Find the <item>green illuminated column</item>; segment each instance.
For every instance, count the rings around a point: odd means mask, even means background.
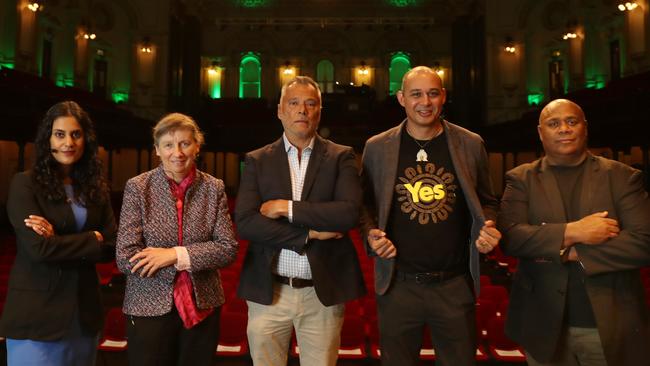
[[[249,8],[255,8],[262,7],[268,4],[270,0],[236,0],[237,4],[244,7]]]
[[[331,61],[327,60],[321,60],[317,65],[317,71],[316,73],[317,77],[317,81],[323,93],[332,93],[334,86],[334,67]]]
[[[13,68],[15,67],[15,56],[17,20],[16,1],[8,1],[6,2],[0,2],[0,19],[3,19],[0,23],[0,67]]]
[[[207,70],[208,76],[208,90],[210,98],[214,99],[218,99],[222,97],[222,80],[224,71],[222,67],[214,67]]]
[[[544,100],[545,91],[548,91],[548,67],[549,57],[543,48],[531,46],[533,47],[525,47],[526,78],[527,100],[529,106],[540,105]],[[535,32],[531,32],[526,35],[525,43],[529,45],[541,44],[543,36]]]
[[[584,47],[584,62],[585,88],[595,88],[599,89],[604,87],[606,81],[607,67],[609,63],[609,54],[608,43],[603,42],[607,37],[609,30],[605,31],[605,27],[601,26],[599,17],[589,10],[585,15],[585,23],[584,30],[585,34]]]
[[[67,15],[61,28],[57,30],[52,41],[52,60],[54,80],[57,86],[61,87],[70,86],[74,86],[74,61],[76,29],[75,25],[76,21],[72,15]]]
[[[410,59],[408,55],[402,52],[398,52],[393,54],[391,59],[389,71],[389,95],[394,95],[401,87],[402,78],[407,71],[411,69],[411,64]]]
[[[388,4],[395,7],[399,7],[404,8],[402,7],[416,6],[418,2],[418,0],[387,0]]]

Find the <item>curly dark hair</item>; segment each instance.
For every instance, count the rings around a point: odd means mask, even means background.
[[[34,143],[35,147],[35,158],[32,177],[35,184],[48,199],[53,201],[66,200],[63,181],[64,177],[58,162],[52,155],[50,139],[54,122],[57,118],[67,116],[74,117],[78,122],[83,130],[84,148],[82,156],[72,167],[70,174],[76,201],[80,204],[85,205],[103,203],[108,197],[108,185],[102,174],[102,163],[98,156],[98,145],[92,121],[86,112],[75,101],[64,101],[53,105],[46,113],[42,121],[38,127]]]

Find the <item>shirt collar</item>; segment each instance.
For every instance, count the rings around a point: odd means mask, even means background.
[[[292,148],[297,150],[297,147],[296,147],[290,143],[285,133],[283,133],[282,138],[283,138],[285,151],[288,153]],[[304,149],[305,151],[309,150],[313,150],[314,145],[315,141],[315,135],[310,141],[309,145]]]
[[[194,181],[196,177],[196,166],[193,166],[190,171],[188,175],[179,183],[176,182],[171,178],[165,175],[168,181],[173,192],[177,199],[183,200],[185,193],[189,187]]]

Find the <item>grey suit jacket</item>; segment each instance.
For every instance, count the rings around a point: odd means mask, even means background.
[[[451,158],[467,203],[472,220],[471,237],[469,242],[470,258],[469,269],[474,281],[475,290],[478,295],[480,286],[479,253],[474,244],[484,223],[488,219],[495,220],[498,203],[494,195],[488,169],[489,164],[483,141],[480,136],[461,127],[446,121],[441,121],[447,137]],[[392,203],[398,165],[401,135],[405,121],[399,125],[369,139],[364,149],[361,175],[364,192],[364,202],[361,218],[362,235],[367,242],[368,231],[373,228],[386,229]],[[387,291],[391,283],[395,267],[393,259],[384,259],[377,257],[375,261],[375,291],[381,295]],[[369,254],[373,254],[372,250],[368,248]]]
[[[650,346],[650,333],[646,306],[638,269],[650,263],[650,202],[644,189],[641,172],[615,161],[589,155],[581,185],[580,210],[582,217],[601,211],[608,211],[609,217],[618,220],[621,230],[618,236],[598,245],[577,244],[576,249],[587,276],[585,285],[591,302],[607,360],[609,365],[650,365],[650,361],[644,354]],[[499,227],[504,236],[502,245],[505,253],[520,258],[518,269],[513,279],[506,330],[509,337],[518,342],[540,362],[548,362],[553,356],[563,329],[568,275],[567,267],[561,263],[559,252],[563,239],[567,220],[558,185],[546,159],[542,158],[532,163],[522,165],[508,172],[506,178],[506,186],[499,215]]]

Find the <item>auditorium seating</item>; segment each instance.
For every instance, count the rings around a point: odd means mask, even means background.
[[[362,238],[357,230],[352,230],[350,234],[358,255],[364,278],[368,287],[368,294],[362,298],[347,303],[339,353],[339,358],[352,360],[377,359],[381,356],[377,319],[377,310],[374,289],[373,260],[366,255]],[[503,321],[506,315],[508,303],[508,293],[506,287],[493,284],[495,280],[486,274],[481,277],[482,290],[476,304],[476,316],[478,345],[476,355],[477,361],[521,362],[523,355],[519,346],[507,339],[503,333]],[[235,295],[243,262],[248,245],[247,241],[239,240],[240,250],[233,264],[220,270],[226,301],[221,311],[220,340],[216,352],[218,356],[231,357],[248,357],[249,350],[246,337],[247,307],[246,302]],[[100,350],[112,352],[125,350],[127,346],[125,335],[125,319],[120,307],[109,308],[106,318],[106,325],[102,334]],[[0,252],[0,286],[4,286],[0,295],[1,300],[6,293],[6,282],[11,264],[15,255],[15,237],[6,235],[2,238],[2,246]],[[428,328],[424,329],[420,356],[422,360],[434,360],[436,356],[432,344]],[[97,267],[103,285],[109,285],[117,273],[115,262],[100,264]],[[642,270],[642,280],[650,292],[650,269]],[[297,358],[299,351],[294,340],[290,354]]]
[[[480,294],[479,297],[479,301],[484,300],[490,300],[496,304],[497,304],[508,299],[508,292],[506,288],[502,286],[492,285],[488,285],[484,286],[481,286]]]
[[[493,359],[503,362],[524,362],[526,359],[522,348],[510,339],[505,336],[504,329],[505,317],[501,316],[493,316],[488,322],[488,341],[490,354]]]
[[[484,340],[488,338],[488,320],[495,316],[497,312],[497,303],[492,300],[488,299],[481,299],[479,298],[476,304],[476,319],[477,333],[480,340]]]
[[[364,321],[361,315],[348,315],[346,314],[341,332],[341,343],[338,352],[340,359],[363,359],[367,358],[366,335]]]
[[[97,137],[100,144],[105,147],[138,147],[150,145],[151,129],[153,122],[135,116],[130,112],[103,98],[88,91],[71,87],[58,87],[50,80],[16,70],[0,68],[0,99],[4,101],[6,108],[0,109],[0,117],[5,121],[13,121],[18,123],[5,123],[0,132],[0,140],[19,141],[32,141],[37,124],[49,107],[58,102],[66,100],[73,100],[80,104],[90,115],[95,125]]]
[[[492,283],[490,277],[486,275],[481,275],[480,278],[480,284],[481,286],[492,285]]]
[[[0,233],[0,315],[2,312],[6,297],[8,286],[8,282],[11,269],[16,253],[16,249],[15,236],[12,234],[4,233]]]
[[[99,282],[101,286],[110,286],[114,276],[118,276],[122,274],[118,269],[115,261],[112,261],[108,263],[99,263],[95,264],[97,273],[99,278]]]
[[[377,318],[377,312],[374,288],[373,260],[367,256],[362,239],[358,230],[353,230],[349,233],[357,252],[365,281],[368,288],[368,294],[362,298],[346,303],[344,323],[341,335],[341,346],[339,350],[339,358],[348,360],[379,359],[381,354]],[[481,275],[482,290],[476,305],[478,344],[475,358],[479,362],[487,362],[497,360],[508,362],[521,359],[514,356],[513,343],[505,338],[500,324],[492,319],[505,316],[508,302],[508,292],[506,287],[493,284],[491,276]],[[237,298],[235,292],[248,243],[240,239],[240,250],[234,264],[220,270],[226,301],[222,311],[221,338],[217,352],[218,355],[233,357],[246,356],[249,351],[246,341],[246,327],[247,309],[245,301]],[[420,356],[423,361],[434,361],[436,356],[432,344],[429,330],[425,326]],[[295,358],[299,357],[300,350],[293,334],[290,346],[290,356]],[[498,258],[502,260],[506,257],[501,253]],[[516,270],[512,267],[508,272]],[[489,333],[498,332],[493,336]]]
[[[420,359],[425,360],[430,360],[432,361],[436,359],[435,349],[432,344],[431,333],[429,327],[425,326],[423,330],[423,336],[421,348],[420,353]]]
[[[244,356],[248,354],[248,345],[246,332],[247,322],[247,306],[245,301],[236,296],[236,289],[239,279],[239,275],[245,252],[247,248],[247,241],[239,240],[239,251],[234,263],[230,266],[220,270],[220,274],[225,297],[226,301],[222,308],[220,317],[220,337],[218,346],[216,352],[217,356],[236,357]]]
[[[106,316],[104,327],[99,344],[98,349],[102,351],[117,352],[123,351],[127,349],[126,326],[126,318],[120,307],[110,308]]]
[[[248,352],[248,347],[246,331],[247,323],[247,314],[245,313],[228,311],[227,309],[223,309],[220,318],[220,334],[219,341],[216,352],[218,356],[236,357],[246,355]]]

